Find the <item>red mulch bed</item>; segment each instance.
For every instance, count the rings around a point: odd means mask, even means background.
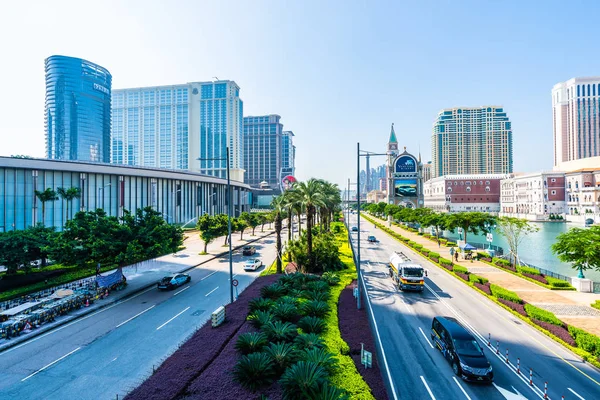
[[[353,290],[356,285],[356,280],[341,291],[338,305],[338,310],[339,326],[342,338],[350,346],[350,355],[354,362],[357,369],[371,389],[373,396],[377,399],[385,400],[388,399],[386,390],[378,364],[375,341],[370,328],[368,316],[365,307],[358,311],[356,305],[356,300],[353,294]],[[360,357],[361,343],[364,343],[366,349],[372,352],[373,356],[372,368],[366,369],[361,363]]]
[[[479,282],[474,282],[474,286],[478,288],[480,290],[484,292],[489,295],[491,295],[490,285],[489,283],[483,284],[477,283]]]
[[[245,325],[249,301],[256,297],[260,297],[260,289],[278,280],[279,275],[270,275],[258,278],[241,293],[237,301],[226,306],[226,322],[217,328],[212,328],[210,320],[173,354],[166,360],[152,376],[125,397],[129,400],[165,400],[178,399],[185,395],[190,385],[206,372],[213,371],[211,363],[218,360],[222,372],[227,368],[232,369],[238,357],[221,357],[220,354],[232,346],[239,331]],[[255,399],[257,395],[248,396],[245,390],[246,396],[235,395],[235,400]],[[224,382],[229,384],[233,380],[225,379],[218,384],[220,388]],[[223,364],[221,359],[228,358],[228,367]],[[233,398],[226,396],[220,398],[227,399]],[[211,399],[217,400],[218,396]]]
[[[468,282],[469,280],[469,275],[467,274],[462,273],[458,272],[455,272],[455,274],[462,278],[464,280]]]

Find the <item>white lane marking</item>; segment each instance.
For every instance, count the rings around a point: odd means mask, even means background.
[[[23,382],[53,365],[72,354],[79,350],[80,350],[81,347],[79,347],[50,363],[38,370],[26,377],[21,380],[21,382]]]
[[[190,288],[192,286],[188,286],[184,288],[173,294],[173,297]]]
[[[511,385],[512,389],[520,396],[524,397],[515,387]]]
[[[432,400],[436,400],[436,399],[433,394],[428,385],[423,376],[420,376],[421,379],[429,394]]]
[[[219,288],[219,286],[217,286],[217,287],[205,295],[205,297],[207,297]]]
[[[493,354],[497,358],[502,361],[503,366],[504,365],[526,384],[532,391],[535,394],[540,398],[543,398],[543,393],[541,389],[534,384],[533,386],[530,385],[528,380],[525,379],[522,374],[518,374],[515,367],[511,364],[509,365],[505,364],[505,361],[501,354],[496,354],[495,349],[487,345],[487,340],[472,326],[451,306],[443,299],[425,282],[425,287],[447,308],[454,314],[456,318],[482,342],[484,346],[491,350],[489,354]]]
[[[49,335],[57,332],[70,326],[74,324],[85,320],[119,305],[124,303],[137,297],[151,290],[155,289],[155,285],[131,297],[113,304],[76,320],[66,324],[41,335],[32,338],[21,344],[0,352],[1,353],[7,353],[29,344],[30,344]]]
[[[361,273],[363,284],[363,289],[364,297],[367,301],[369,307],[370,313],[372,317],[374,326],[378,341],[381,345],[381,350],[383,361],[385,365],[386,371],[392,392],[393,398],[397,400],[397,396],[392,378],[388,364],[387,359],[382,343],[378,329],[377,323],[375,319],[370,300],[364,279],[364,277]]]
[[[234,278],[239,274],[235,274],[231,277]]]
[[[213,272],[201,279],[199,280],[202,281],[208,278],[218,272],[220,271],[215,271]]]
[[[405,308],[408,312],[410,314],[412,314],[412,310],[409,307],[407,303],[405,303],[401,298],[401,301]]]
[[[152,306],[139,313],[124,321],[117,325],[116,328],[117,328],[127,323],[146,312],[155,307],[155,305],[152,305]]]
[[[585,400],[582,396],[577,393],[572,389],[571,388],[567,388],[567,389],[580,399],[583,400]]]
[[[453,379],[463,393],[466,397],[469,400],[471,400],[470,396],[469,396],[456,377],[453,377]]]
[[[118,357],[115,357],[115,358],[110,361],[112,362],[116,361]]]
[[[425,339],[431,348],[435,348],[434,347],[430,341],[427,337],[424,332],[421,328],[420,326],[419,329]]]
[[[493,385],[500,393],[505,399],[510,400],[521,400],[523,399],[528,400],[523,396],[517,391],[517,395],[499,386],[495,383],[493,383]]]
[[[166,325],[182,314],[190,308],[190,306],[187,307],[187,308],[180,312],[170,319],[163,324],[159,326],[156,330],[159,330]]]

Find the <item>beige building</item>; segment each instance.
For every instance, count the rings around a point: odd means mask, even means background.
[[[541,221],[550,219],[550,215],[557,216],[564,216],[565,212],[565,172],[553,172],[543,171],[541,172],[526,174],[519,174],[507,179],[501,180],[500,185],[501,194],[500,201],[500,216],[508,216],[526,219],[532,221]]]
[[[575,222],[584,224],[588,220],[593,220],[593,223],[600,223],[600,168],[590,168],[569,172],[565,174],[566,182],[566,205],[567,221]]]
[[[367,193],[367,203],[374,203],[385,202],[387,199],[387,193],[384,191],[374,190]]]

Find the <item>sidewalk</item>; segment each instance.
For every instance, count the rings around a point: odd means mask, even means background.
[[[208,245],[207,255],[198,255],[205,248],[197,233],[186,237],[184,243],[185,249],[173,254],[169,254],[122,268],[127,280],[127,285],[124,290],[112,292],[106,299],[99,299],[89,306],[73,311],[66,315],[56,318],[55,322],[44,324],[34,330],[27,332],[21,332],[20,336],[9,339],[0,339],[0,353],[8,348],[13,347],[30,339],[80,318],[117,303],[121,300],[135,295],[155,286],[159,279],[166,275],[183,272],[228,253],[228,246],[223,246],[225,237],[220,237]],[[251,230],[245,231],[243,240],[239,239],[239,233],[232,233],[232,249],[238,249],[247,244],[261,239],[274,233],[275,229],[269,229],[267,224],[263,233],[259,226],[255,232],[255,236],[251,236]],[[112,273],[113,269],[102,274],[106,275]]]
[[[560,319],[566,323],[585,330],[596,335],[600,336],[600,311],[589,306],[594,302],[600,299],[600,293],[583,293],[574,291],[552,290],[537,285],[519,277],[480,261],[460,260],[454,263],[467,268],[470,272],[489,279],[490,283],[496,284],[509,290],[516,292],[520,298],[534,305],[552,312]],[[443,258],[451,259],[449,248],[444,246],[438,247],[437,243],[415,233],[410,232],[392,224],[390,229],[434,252],[439,253]],[[369,215],[373,219],[387,227],[387,222],[376,217]]]

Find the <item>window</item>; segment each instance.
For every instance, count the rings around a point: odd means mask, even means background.
[[[551,178],[551,182],[554,182],[552,183],[556,182],[556,179],[555,178]]]
[[[471,187],[467,187],[466,190],[468,192],[472,191],[471,190]]]
[[[490,184],[490,181],[486,181],[485,184],[488,185]]]
[[[556,193],[556,190],[552,190],[551,193],[553,195],[557,194]]]
[[[486,192],[490,192],[490,187],[488,186],[486,186],[485,189]]]
[[[462,187],[465,183],[463,182],[465,181],[462,181],[460,183]]]

